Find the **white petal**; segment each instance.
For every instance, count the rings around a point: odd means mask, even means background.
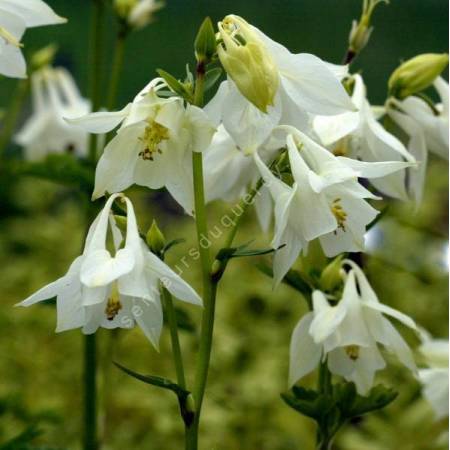
[[[345,90],[339,80],[322,60],[311,54],[299,54],[292,57],[289,62],[289,66],[286,66],[281,69],[281,81],[282,87],[293,100],[300,105],[307,111],[313,114],[332,115],[354,110],[356,110]]]
[[[46,25],[59,24],[67,22],[67,20],[55,14],[55,13],[46,3],[41,0],[2,0],[0,4],[0,9],[4,9],[22,18],[28,27],[33,27]]]
[[[186,111],[186,116],[189,123],[189,129],[191,141],[191,147],[192,151],[203,152],[210,144],[213,136],[216,130],[216,128],[202,109],[192,105],[188,105]]]
[[[0,38],[0,74],[10,77],[19,78],[26,78],[26,65],[25,60],[20,49],[14,45],[5,41],[3,38]],[[3,10],[0,8],[0,26],[8,31],[19,42],[26,28],[25,22],[21,18],[16,15]]]
[[[447,417],[449,412],[449,373],[448,369],[423,369],[419,370],[419,378],[424,386],[423,393],[425,397],[430,403],[434,410],[438,419]]]
[[[119,277],[128,273],[132,270],[135,264],[135,258],[132,252],[128,249],[124,248],[119,250],[113,258],[107,250],[96,250],[88,253],[81,267],[81,282],[86,286],[90,288],[104,286],[119,278]]]
[[[290,350],[289,381],[289,387],[293,386],[297,381],[315,369],[319,363],[322,351],[320,346],[315,344],[308,331],[313,317],[313,313],[309,313],[302,317],[302,318],[296,326],[291,337]]]
[[[366,162],[344,157],[337,157],[337,159],[344,163],[348,167],[354,170],[360,178],[367,178],[369,179],[382,177],[398,171],[417,166],[417,163],[398,161]]]
[[[163,325],[163,315],[159,297],[154,301],[138,302],[134,301],[134,305],[132,309],[134,318],[146,336],[157,350],[159,349],[159,341]]]
[[[100,134],[109,132],[118,126],[127,116],[132,105],[128,104],[122,110],[113,112],[96,112],[77,118],[66,118],[67,122],[78,126],[91,133],[95,133]]]
[[[156,256],[150,252],[146,252],[146,269],[151,273],[155,274],[170,293],[179,299],[196,305],[202,305],[202,301],[200,297],[191,286],[187,283],[178,275]]]

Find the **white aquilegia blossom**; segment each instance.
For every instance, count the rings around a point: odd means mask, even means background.
[[[17,78],[26,78],[26,63],[21,50],[23,46],[21,40],[26,28],[48,25],[65,23],[66,19],[58,16],[46,3],[41,0],[0,0],[0,74],[10,77]]]
[[[291,340],[290,355],[289,386],[293,385],[300,379],[315,369],[321,361],[326,361],[329,369],[333,374],[341,376],[348,381],[354,383],[359,394],[366,395],[373,385],[376,372],[384,368],[386,364],[378,346],[381,345],[388,351],[396,355],[399,361],[415,373],[416,368],[412,353],[404,339],[384,315],[390,316],[413,330],[417,330],[414,322],[411,318],[392,308],[381,304],[361,269],[351,261],[347,260],[343,262],[351,267],[346,279],[342,297],[336,306],[331,306],[323,292],[315,290],[313,294],[313,311],[306,314],[299,322],[294,330]]]
[[[158,189],[164,186],[188,214],[192,214],[194,199],[192,173],[192,152],[201,152],[208,147],[215,131],[215,128],[202,109],[192,105],[185,106],[182,99],[178,97],[162,98],[158,96],[158,90],[166,86],[162,79],[156,78],[135,97],[134,101],[118,112],[98,112],[70,121],[93,133],[106,133],[121,124],[116,134],[106,147],[97,165],[93,200],[107,193],[119,192],[134,184],[146,186],[152,189]]]
[[[401,101],[393,98],[388,100],[388,112],[396,123],[400,113],[406,115],[413,119],[417,127],[421,129],[425,136],[426,143],[428,150],[441,157],[448,160],[449,156],[449,84],[442,77],[438,77],[433,84],[441,100],[435,107],[431,108],[429,104],[424,100],[415,96],[411,96]],[[398,124],[402,127],[402,123]]]
[[[299,114],[304,117],[305,111],[314,114],[336,114],[355,109],[343,87],[336,72],[340,75],[347,69],[328,64],[312,54],[292,54],[287,48],[272,40],[258,29],[237,15],[227,15],[219,25],[220,35],[224,44],[218,47],[219,56],[227,72],[237,85],[242,95],[255,104],[261,111],[266,112],[267,106],[282,102],[282,110],[286,113]],[[266,99],[261,106],[261,99]]]
[[[154,13],[161,9],[164,5],[163,1],[149,0],[114,0],[114,7],[120,18],[127,22],[129,26],[137,29],[142,28],[152,22]]]
[[[56,296],[57,306],[57,332],[81,327],[84,334],[94,333],[99,327],[110,328],[131,328],[137,323],[150,341],[157,347],[163,324],[162,308],[160,298],[160,283],[166,287],[174,296],[189,303],[201,305],[201,299],[195,291],[154,254],[150,252],[140,237],[133,207],[129,199],[121,194],[113,194],[107,201],[104,207],[90,228],[82,255],[75,259],[66,275],[44,287],[18,305],[28,306]],[[116,198],[120,198],[127,204],[127,227],[125,243],[121,248],[122,235],[115,224],[111,210],[112,204]],[[114,239],[114,256],[107,248],[107,238],[109,225]]]
[[[353,87],[352,100],[358,111],[332,116],[318,116],[314,118],[314,129],[323,144],[335,154],[341,156],[346,156],[368,162],[397,161],[404,161],[415,162],[414,156],[410,154],[401,141],[384,129],[377,119],[377,115],[366,98],[366,89],[362,77],[357,74],[352,76],[354,83]],[[408,199],[406,187],[406,171],[399,171],[371,181],[375,188],[386,195],[404,200]]]
[[[290,127],[280,127],[289,132],[286,141],[293,180],[293,184],[289,185],[277,178],[261,160],[256,153],[254,157],[262,176],[268,187],[275,203],[275,235],[272,242],[273,248],[278,249],[281,245],[285,246],[276,252],[274,258],[274,285],[279,283],[302,251],[307,252],[308,242],[318,238],[326,255],[331,257],[343,252],[358,252],[364,250],[364,237],[367,225],[379,214],[365,199],[379,199],[358,182],[358,178],[378,178],[405,168],[409,163],[396,161],[388,162],[364,162],[344,157],[337,157],[302,133]]]
[[[32,74],[31,81],[32,104],[33,110],[32,115],[15,136],[15,142],[24,147],[26,160],[40,160],[50,153],[59,153],[70,152],[83,157],[87,153],[88,135],[85,130],[64,120],[65,117],[76,117],[90,113],[90,102],[82,97],[70,73],[62,68],[46,67]]]
[[[419,378],[423,386],[423,393],[425,397],[430,403],[434,410],[437,418],[443,418],[448,416],[449,410],[449,344],[448,340],[442,339],[426,339],[420,347],[419,350],[425,358],[428,368],[419,369]]]

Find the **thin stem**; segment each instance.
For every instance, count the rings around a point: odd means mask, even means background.
[[[3,156],[7,146],[11,139],[13,133],[20,113],[25,99],[28,93],[30,85],[29,79],[27,78],[18,82],[17,84],[3,121],[3,126],[0,133],[0,156]]]
[[[90,39],[91,44],[90,53],[90,93],[92,104],[92,111],[94,112],[99,110],[101,105],[101,97],[102,67],[103,40],[104,14],[104,0],[93,0],[92,26],[91,30]],[[90,138],[89,153],[90,161],[95,165],[97,158],[97,135],[91,134]]]
[[[166,308],[166,313],[169,325],[170,330],[171,340],[173,355],[177,378],[177,383],[181,388],[186,389],[186,385],[183,361],[182,356],[178,332],[178,327],[176,317],[175,309],[173,304],[173,300],[171,294],[167,290],[163,287],[162,292]]]
[[[84,426],[83,449],[86,450],[95,450],[99,448],[97,440],[97,413],[96,390],[97,392],[96,379],[97,370],[96,363],[96,334],[91,334],[84,337]]]
[[[231,247],[237,233],[241,220],[249,206],[253,203],[254,199],[264,183],[264,179],[260,178],[254,188],[250,189],[250,191],[240,200],[239,205],[239,209],[241,213],[236,219],[225,241],[224,247],[226,248]]]
[[[121,28],[117,34],[115,43],[113,61],[111,70],[111,74],[108,91],[108,96],[106,105],[108,110],[111,111],[115,106],[117,95],[123,64],[124,55],[126,38],[128,34],[127,29]]]

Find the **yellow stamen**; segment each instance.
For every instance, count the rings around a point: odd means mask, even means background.
[[[143,137],[141,139],[144,144],[144,150],[139,153],[139,156],[144,160],[148,160],[153,161],[154,159],[155,153],[161,154],[160,144],[165,140],[169,140],[169,131],[167,128],[151,119],[149,119],[147,127],[145,128]]]
[[[331,211],[335,217],[338,223],[338,228],[341,228],[344,232],[346,231],[345,227],[345,223],[347,218],[347,214],[343,209],[341,204],[341,200],[340,198],[336,198],[332,203],[331,207]]]
[[[112,290],[110,298],[108,298],[107,304],[105,309],[105,313],[107,318],[107,320],[112,321],[117,315],[122,308],[122,306],[116,284],[114,284]]]
[[[0,37],[4,39],[8,45],[9,44],[10,44],[18,48],[24,47],[23,46],[23,44],[19,41],[8,31],[4,28],[0,26]]]
[[[351,360],[355,361],[359,358],[359,354],[360,348],[358,345],[350,345],[345,347],[345,351]]]

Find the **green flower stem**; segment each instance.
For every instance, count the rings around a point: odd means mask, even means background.
[[[92,111],[94,112],[99,110],[101,105],[101,101],[102,65],[103,44],[104,16],[105,9],[104,0],[93,0],[93,6],[92,21],[90,37],[91,46],[90,51],[90,96],[92,104]],[[89,147],[89,158],[92,164],[95,164],[97,159],[97,135],[91,133]]]
[[[186,385],[183,361],[182,356],[179,339],[178,333],[178,329],[175,310],[172,297],[170,293],[164,288],[162,288],[162,293],[164,300],[166,308],[166,313],[169,325],[171,338],[172,349],[178,384],[181,388],[186,389]]]
[[[242,218],[247,210],[249,206],[253,204],[254,199],[264,183],[264,179],[260,178],[254,188],[250,189],[250,191],[240,200],[239,205],[239,209],[241,213],[236,219],[232,228],[225,241],[224,248],[228,248],[231,247],[236,235]]]
[[[96,398],[97,394],[96,377],[97,372],[96,343],[96,334],[92,334],[84,336],[84,425],[83,448],[85,450],[97,450],[99,447],[97,440],[97,405]]]
[[[321,394],[332,395],[332,386],[331,373],[328,368],[327,361],[321,363],[319,369],[318,390]],[[317,450],[327,450],[331,449],[332,436],[330,436],[326,427],[323,429],[318,428],[316,442],[317,440]]]
[[[128,28],[122,27],[117,34],[114,50],[112,67],[111,70],[111,74],[108,91],[108,96],[106,105],[108,110],[110,111],[114,109],[117,97],[118,90],[123,64],[125,48],[126,39],[128,35]]]
[[[211,275],[211,260],[209,248],[201,245],[202,237],[207,236],[207,219],[205,203],[202,153],[193,152],[192,160],[193,166],[195,217],[201,264],[203,288],[203,300],[204,308],[202,316],[199,350],[193,394],[195,406],[194,421],[186,428],[186,450],[194,450],[198,449],[198,431],[202,404],[205,391],[209,367],[212,344],[215,310],[216,285],[213,281]],[[201,61],[197,66],[197,74],[194,98],[194,104],[199,107],[203,106],[205,66]]]
[[[7,146],[11,139],[20,113],[25,99],[29,91],[30,85],[29,78],[18,81],[10,103],[3,121],[3,125],[0,134],[0,156],[3,156]]]

